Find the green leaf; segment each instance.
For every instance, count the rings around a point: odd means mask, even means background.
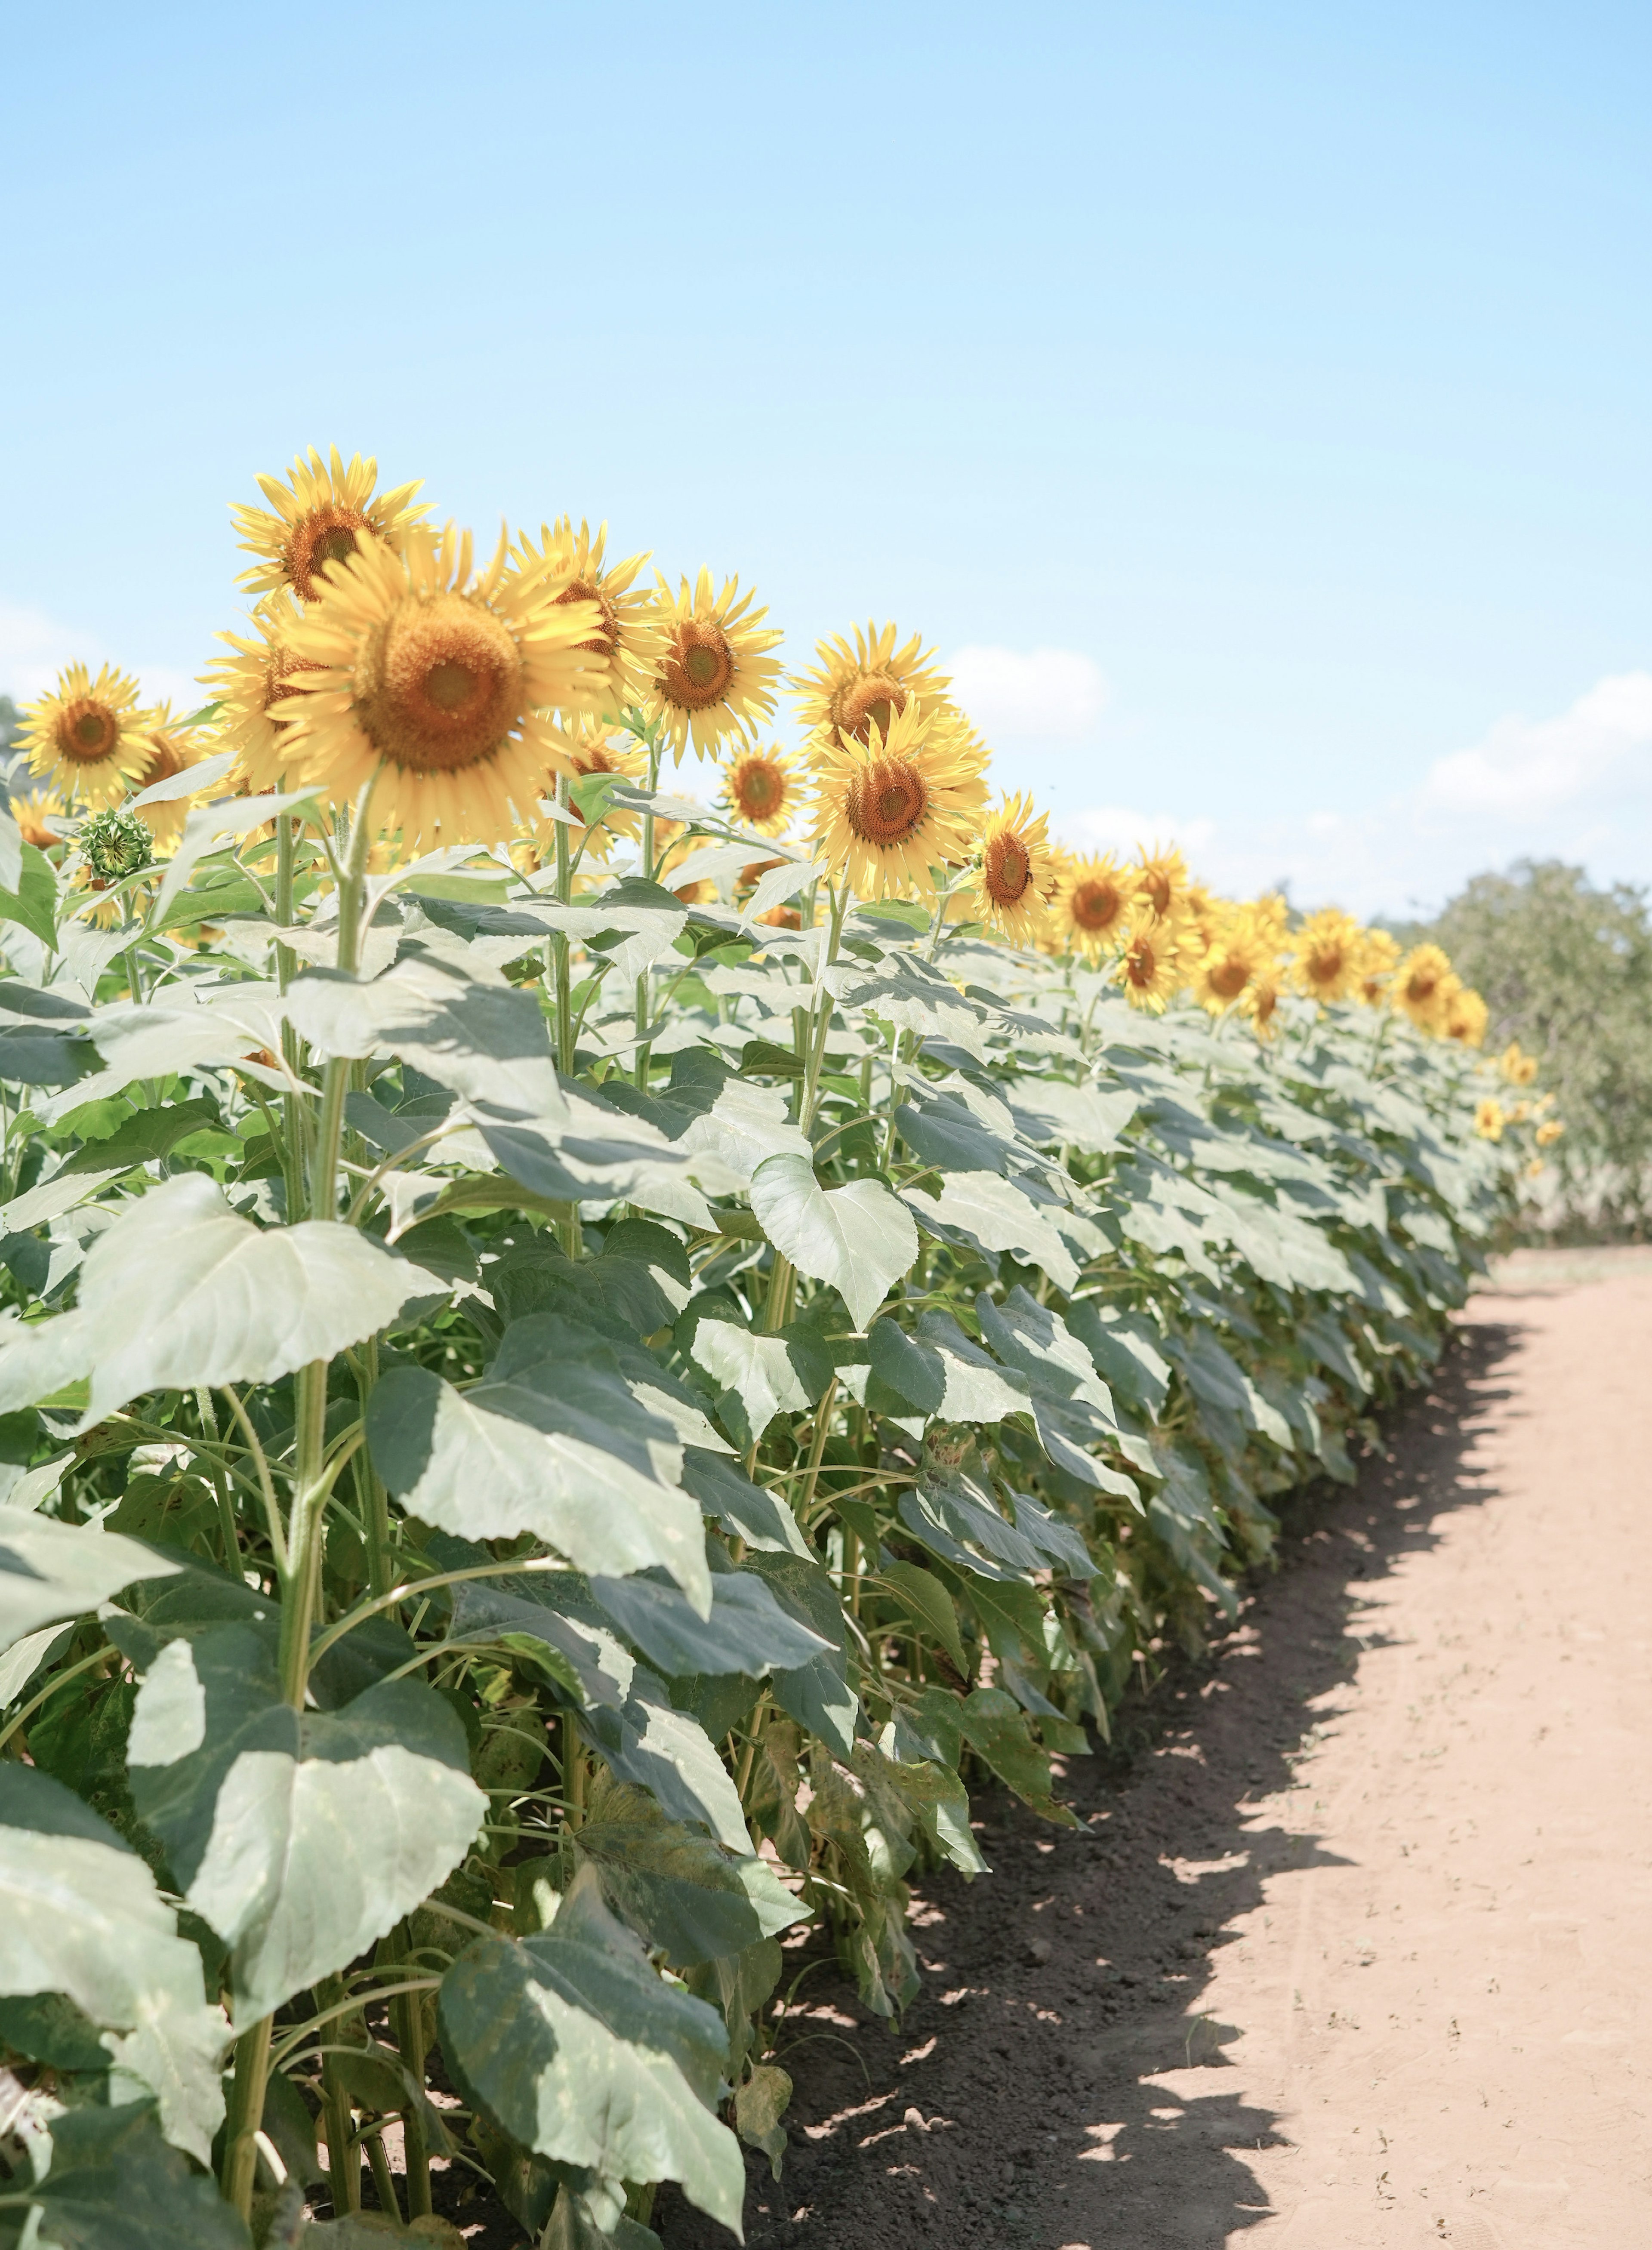
[[[624,1377],[615,1349],[604,1340],[566,1323],[569,1356],[513,1364],[501,1355],[488,1379],[464,1393],[424,1368],[397,1367],[383,1377],[369,1399],[366,1432],[375,1467],[411,1515],[471,1540],[510,1537],[529,1530],[579,1568],[618,1577],[659,1563],[667,1569],[698,1607],[708,1608],[710,1595],[699,1507],[678,1487],[683,1452],[674,1425],[640,1403]]]
[[[805,1560],[812,1559],[792,1512],[778,1494],[752,1482],[726,1461],[692,1446],[685,1450],[681,1483],[706,1514],[715,1516],[727,1534],[744,1539],[749,1547],[763,1552],[788,1552]]]
[[[749,1852],[737,1853],[688,1826],[668,1820],[649,1793],[600,1776],[575,1839],[578,1859],[597,1867],[608,1903],[650,1947],[662,1947],[669,1960],[681,1968],[735,1954],[810,1917],[761,1860]]]
[[[864,1329],[893,1282],[910,1269],[917,1255],[916,1234],[909,1217],[881,1182],[864,1178],[829,1191],[818,1184],[810,1162],[785,1155],[766,1159],[751,1175],[751,1206],[769,1239],[798,1272],[837,1287],[857,1329]]]
[[[549,1047],[545,1019],[535,997],[502,984],[469,978],[454,967],[429,957],[402,960],[381,977],[365,984],[335,971],[307,970],[294,982],[286,997],[288,1018],[319,1054],[360,1057],[383,1052],[400,1058],[463,1099],[508,1115],[560,1124],[568,1115]]]
[[[57,946],[58,879],[52,863],[38,848],[23,841],[19,856],[19,872],[14,887],[0,888],[0,919],[16,921],[50,949]]]
[[[916,1564],[899,1560],[883,1564],[878,1575],[882,1584],[893,1592],[912,1618],[924,1626],[947,1653],[961,1678],[967,1679],[971,1667],[964,1650],[951,1597],[939,1579]]]
[[[901,1522],[929,1549],[956,1567],[1005,1584],[1026,1578],[1041,1568],[1044,1561],[1038,1546],[1004,1518],[987,1490],[969,1478],[957,1476],[944,1481],[935,1478],[902,1495],[897,1510]]]
[[[52,2128],[52,2163],[46,2178],[22,2192],[42,2213],[36,2241],[45,2250],[251,2250],[251,2238],[240,2216],[219,2195],[213,2179],[191,2172],[183,2157],[162,2138],[151,2106],[140,2102],[113,2109],[78,2108],[55,2120]]]
[[[778,1413],[805,1411],[812,1402],[794,1365],[791,1350],[783,1336],[755,1334],[715,1306],[696,1322],[688,1347],[689,1356],[723,1391],[732,1391],[741,1402],[751,1442],[761,1439]]]
[[[975,1305],[983,1336],[1006,1362],[1022,1371],[1031,1385],[1033,1418],[1041,1445],[1059,1468],[1098,1489],[1116,1490],[1128,1482],[1095,1460],[1091,1449],[1117,1432],[1110,1394],[1096,1374],[1088,1349],[1068,1329],[1059,1315],[1041,1305],[1018,1285],[1001,1308],[983,1293]]]
[[[964,1239],[990,1257],[1007,1250],[1041,1267],[1064,1294],[1077,1286],[1078,1268],[1056,1227],[1021,1187],[989,1171],[949,1174],[937,1197],[917,1187],[902,1190],[901,1197],[930,1232],[944,1240]]]
[[[674,893],[640,877],[622,877],[568,906],[542,898],[529,909],[548,931],[556,930],[591,949],[605,953],[612,964],[612,973],[623,980],[633,979],[670,950],[687,923],[688,909]]]
[[[245,2025],[352,1960],[429,1894],[460,1862],[487,1811],[487,1800],[470,1778],[465,1732],[451,1707],[430,1688],[409,1679],[380,1683],[335,1712],[296,1712],[280,1697],[273,1625],[218,1625],[167,1645],[140,1688],[128,1749],[131,1786],[140,1816],[165,1845],[172,1873],[191,1907],[231,1945],[236,2021]]]
[[[1009,1100],[1019,1128],[1028,1138],[1046,1143],[1057,1143],[1090,1154],[1109,1154],[1120,1146],[1123,1134],[1140,1103],[1138,1094],[1128,1090],[1104,1090],[1089,1081],[1075,1086],[1064,1080],[1021,1078],[1015,1082]]]
[[[177,1934],[176,1915],[161,1899],[147,1865],[74,1793],[33,1766],[0,1763],[0,1991],[12,1997],[62,1993],[107,2034],[104,2042],[114,2069],[157,2095],[165,2137],[206,2163],[224,2109],[218,2071],[231,2033],[222,2010],[206,2004],[200,1952]]]
[[[823,970],[822,982],[847,1014],[856,1010],[923,1038],[933,1038],[958,1047],[977,1059],[985,1060],[984,1032],[997,1012],[964,997],[944,972],[909,952],[887,952],[875,966],[840,963]]]
[[[846,1757],[852,1751],[859,1703],[854,1689],[848,1684],[844,1656],[846,1635],[841,1603],[832,1580],[817,1562],[785,1553],[761,1552],[749,1555],[745,1567],[765,1579],[785,1608],[832,1644],[830,1652],[817,1656],[807,1665],[774,1674],[772,1688],[777,1703],[801,1725]]]
[[[25,1231],[62,1215],[131,1169],[162,1159],[190,1135],[218,1122],[218,1105],[210,1099],[198,1098],[135,1112],[109,1138],[91,1142],[79,1149],[49,1178],[0,1209],[0,1230]]]
[[[10,1507],[0,1507],[0,1651],[58,1620],[89,1613],[134,1582],[176,1574],[180,1564],[123,1536],[78,1526]]]
[[[741,2138],[769,2157],[772,2178],[778,2181],[781,2175],[781,2160],[788,2141],[779,2121],[789,2105],[793,2089],[791,2075],[776,2065],[757,2065],[736,2092],[735,2102],[736,2125]]]
[[[1057,1803],[1053,1797],[1049,1759],[1033,1740],[1028,1718],[1006,1691],[985,1687],[976,1690],[960,1706],[958,1718],[964,1740],[1014,1793],[1048,1819],[1070,1827],[1079,1825],[1070,1809]]]
[[[584,1869],[576,1877],[550,1929],[528,1940],[479,1939],[457,1959],[443,1981],[439,2005],[443,2053],[461,2090],[522,2144],[562,2162],[590,2167],[606,2184],[678,2179],[690,2202],[738,2233],[746,2179],[737,2143],[714,2115],[727,2039],[717,2011],[663,1983],[649,1965],[640,1943],[604,1907],[594,1871]]]
[[[1106,1310],[1089,1299],[1070,1308],[1066,1318],[1068,1329],[1085,1345],[1098,1372],[1116,1391],[1156,1419],[1165,1403],[1172,1370],[1161,1350],[1162,1333],[1141,1314]]]
[[[702,1826],[732,1851],[742,1854],[750,1848],[740,1799],[716,1749],[696,1720],[671,1703],[664,1683],[639,1664],[632,1674],[628,1698],[620,1710],[598,1706],[584,1715],[582,1728],[619,1777],[651,1792],[672,1819]]]
[[[954,1422],[989,1424],[1030,1406],[1030,1387],[1021,1374],[1006,1370],[964,1335],[951,1314],[934,1309],[920,1317],[916,1336],[907,1336],[888,1316],[874,1322],[868,1333],[873,1378],[902,1405]],[[869,1382],[867,1402],[876,1411],[890,1411]]]
[[[667,1676],[739,1673],[759,1679],[773,1669],[793,1669],[840,1646],[784,1611],[766,1582],[752,1570],[722,1570],[711,1575],[711,1614],[702,1620],[675,1586],[654,1575],[592,1578],[591,1592],[626,1638]]]
[[[77,1428],[88,1428],[150,1390],[269,1381],[335,1353],[384,1328],[411,1296],[446,1292],[423,1270],[371,1245],[352,1228],[319,1219],[267,1232],[231,1211],[219,1188],[199,1174],[165,1181],[133,1202],[93,1244],[83,1269],[78,1308],[38,1323],[0,1329],[0,1411],[38,1402],[82,1375],[92,1377],[88,1406]]]

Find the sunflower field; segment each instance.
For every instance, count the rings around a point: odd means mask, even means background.
[[[1172,1645],[1193,1647],[1271,1544],[1274,1495],[1307,1478],[1349,1478],[1376,1409],[1428,1367],[1520,1177],[1559,1130],[1518,1050],[1483,1059],[1484,1010],[1435,948],[1202,890],[1172,850],[1073,859],[1024,798],[989,799],[986,750],[918,639],[869,626],[787,679],[764,612],[734,580],[655,581],[565,519],[491,555],[338,454],[305,458],[238,516],[256,604],[187,719],[142,704],[135,680],[74,666],[26,713],[0,870],[0,2243],[164,2249],[456,2236],[463,2199],[491,2196],[546,2245],[645,2248],[660,2182],[739,2233],[749,2147],[784,2162],[788,2003],[805,1944],[831,1942],[870,2009],[895,2019],[916,1987],[907,1881],[939,1863],[985,1877],[968,1792],[989,1776],[1060,1825],[1062,1772]],[[683,790],[683,757],[715,761],[715,789]],[[782,692],[794,698],[796,748],[771,739]]]

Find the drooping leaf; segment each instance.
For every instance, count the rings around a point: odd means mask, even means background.
[[[985,1170],[948,1174],[937,1197],[919,1187],[902,1190],[902,1198],[929,1231],[944,1240],[962,1238],[989,1255],[1010,1250],[1029,1263],[1040,1265],[1063,1293],[1077,1286],[1078,1269],[1054,1223],[1020,1185]]]
[[[80,2108],[59,2117],[52,2127],[52,2161],[47,2178],[19,2194],[20,2203],[31,2203],[41,2213],[36,2240],[45,2250],[251,2250],[251,2235],[236,2210],[221,2198],[212,2178],[190,2171],[183,2157],[163,2138],[152,2105],[136,2102],[113,2109]]]
[[[807,1160],[782,1155],[764,1160],[751,1175],[751,1204],[766,1236],[798,1272],[833,1285],[842,1297],[858,1329],[865,1328],[894,1281],[909,1271],[917,1254],[916,1233],[909,1216],[881,1182],[861,1179],[832,1190],[820,1187]]]
[[[46,1624],[90,1612],[134,1582],[173,1575],[180,1565],[132,1539],[8,1507],[0,1507],[0,1650],[8,1649]]]
[[[628,1639],[667,1676],[740,1672],[757,1679],[775,1669],[794,1669],[838,1646],[781,1608],[768,1584],[752,1570],[723,1570],[712,1573],[710,1615],[702,1620],[676,1587],[657,1572],[618,1578],[593,1577],[591,1593]]]
[[[289,1019],[320,1054],[363,1056],[382,1052],[399,1057],[465,1100],[505,1115],[559,1125],[568,1115],[552,1061],[544,1018],[533,997],[499,983],[467,977],[446,963],[423,957],[400,963],[367,984],[334,971],[308,970],[294,981],[286,999]]]
[[[789,2105],[793,2089],[791,2075],[776,2065],[757,2065],[736,2092],[735,2107],[736,2128],[742,2139],[769,2157],[772,2178],[779,2180],[786,2136],[779,2122]]]
[[[734,1954],[807,1918],[807,1913],[755,1854],[732,1852],[697,1830],[667,1819],[650,1794],[604,1778],[598,1783],[575,1839],[578,1859],[597,1867],[609,1905],[647,1944],[662,1946],[671,1961],[681,1968]]]

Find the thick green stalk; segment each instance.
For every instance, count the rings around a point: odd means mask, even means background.
[[[280,1151],[287,1196],[287,1215],[290,1223],[305,1217],[305,1174],[303,1155],[306,1121],[304,1099],[289,1092],[282,1096],[283,1124]],[[281,814],[276,819],[277,859],[275,887],[275,915],[278,930],[293,927],[294,916],[295,850],[296,824],[292,815]],[[273,950],[277,990],[284,994],[297,967],[297,956],[278,937]],[[282,1054],[288,1068],[297,1074],[303,1063],[303,1044],[294,1027],[284,1022],[281,1031]]]
[[[387,1594],[394,1582],[391,1546],[391,1529],[387,1491],[372,1462],[370,1453],[364,1446],[355,1457],[352,1467],[368,1536],[369,1582],[370,1593],[376,1598]],[[362,1347],[357,1399],[364,1419],[369,1398],[379,1375],[377,1337],[372,1337]]]
[[[238,1577],[240,1567],[238,1530],[229,1480],[220,1459],[214,1459],[211,1467],[211,1480],[218,1504],[225,1568]],[[219,1436],[218,1426],[209,1389],[204,1386],[196,1388],[196,1404],[204,1434],[216,1441]]]
[[[339,2073],[337,2057],[330,2053],[322,2057],[323,2123],[328,2146],[329,2188],[335,2218],[361,2208],[360,2150],[355,2140],[355,2121],[351,2099]],[[316,1981],[315,1998],[323,2009],[334,2006],[346,1997],[342,1979],[335,1976]],[[356,2018],[349,2014],[338,2019],[332,2039],[343,2039]]]
[[[634,1070],[634,1083],[645,1091],[648,1084],[650,1050],[643,1037],[648,1028],[650,997],[650,970],[645,968],[637,978],[635,1025],[639,1043]],[[650,880],[658,880],[654,855],[654,818],[651,803],[643,814],[641,853],[644,875]],[[657,789],[660,759],[658,741],[648,742],[649,769],[647,787],[651,797]]]
[[[235,2067],[229,2094],[221,2186],[224,2194],[245,2219],[250,2218],[257,2159],[257,2133],[260,2128],[268,2074],[273,2017],[265,2017],[242,2034],[235,2045]]]
[[[403,2113],[409,2219],[431,2214],[432,2210],[430,2160],[422,2116],[416,2106],[411,2105]],[[411,1992],[400,1994],[390,2002],[391,2027],[404,2066],[417,2086],[424,2084],[425,2060],[422,1993]],[[384,1942],[380,1957],[386,1961],[405,1965],[408,1952],[406,1924],[399,1924]]]

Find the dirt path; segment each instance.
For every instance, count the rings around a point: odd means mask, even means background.
[[[1313,1503],[1290,1528],[1289,1565],[1248,1603],[1236,1629],[1167,1694],[1126,1771],[1075,1761],[1067,1784],[1089,1832],[1056,1838],[1013,1805],[990,1805],[983,1836],[992,1881],[933,1881],[915,1917],[926,1989],[895,2035],[868,2021],[826,1966],[809,1978],[792,2023],[793,2145],[778,2185],[754,2164],[747,2238],[756,2249],[903,2250],[914,2240],[1060,2250],[1365,2249],[1450,2241],[1461,2250],[1625,2250],[1652,2242],[1652,1260],[1628,1254],[1520,1260],[1474,1302],[1432,1392],[1401,1410],[1356,1491]],[[716,2233],[673,2198],[657,2218],[669,2250],[708,2250]]]

